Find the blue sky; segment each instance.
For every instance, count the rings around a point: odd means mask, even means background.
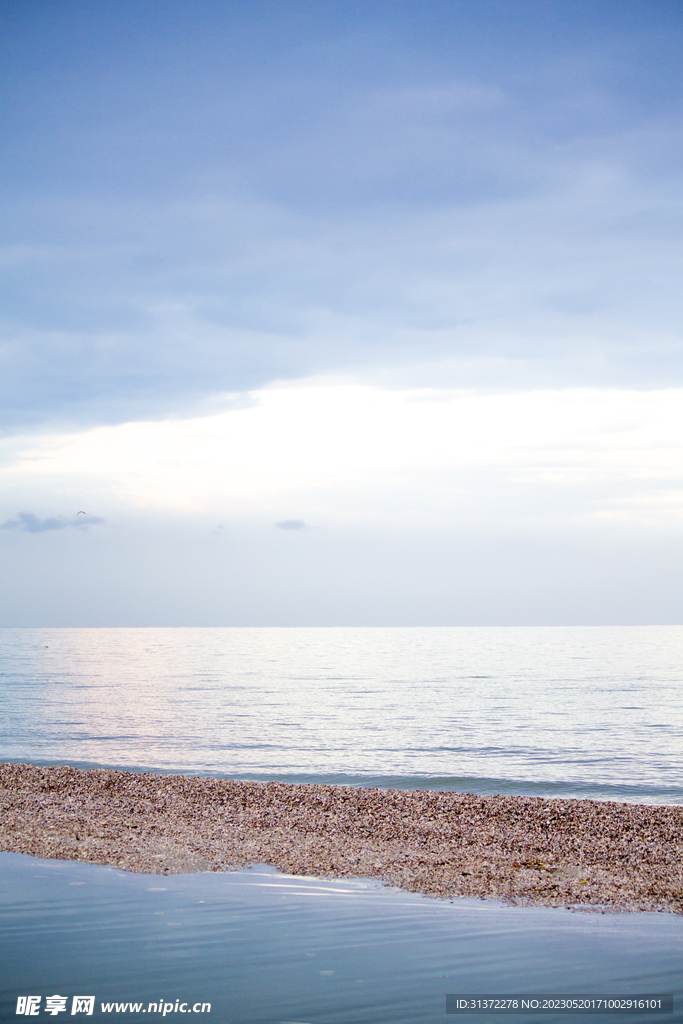
[[[59,2],[1,2],[3,300],[0,318],[2,523],[0,549],[16,589],[0,611],[6,624],[259,624],[598,621],[680,621],[683,609],[668,570],[680,564],[681,332],[681,6],[669,0],[483,2]],[[195,547],[205,542],[230,548],[199,570],[205,601],[188,597]],[[595,566],[595,582],[584,588],[572,569]],[[177,563],[176,585],[152,580]],[[88,572],[104,584],[93,597]]]

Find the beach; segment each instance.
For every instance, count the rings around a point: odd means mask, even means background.
[[[334,878],[373,878],[408,891],[441,898],[476,897],[526,905],[542,905],[600,911],[662,911],[683,914],[683,807],[642,805],[581,799],[478,795],[421,790],[385,790],[317,784],[296,785],[94,769],[9,763],[0,765],[0,850],[33,856],[114,866],[126,871],[153,874],[230,871],[262,862],[289,874]]]

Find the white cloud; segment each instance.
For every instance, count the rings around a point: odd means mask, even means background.
[[[111,508],[197,516],[269,517],[270,522],[289,522],[302,516],[309,525],[386,522],[447,532],[464,525],[495,529],[515,523],[523,527],[561,528],[563,524],[615,520],[665,528],[683,512],[680,470],[683,453],[683,392],[674,389],[654,392],[585,389],[495,393],[443,389],[395,390],[330,379],[273,386],[252,394],[252,405],[196,419],[129,423],[79,433],[5,441],[5,463],[0,475],[7,493],[94,494],[109,518]]]

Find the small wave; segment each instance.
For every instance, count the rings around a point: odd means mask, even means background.
[[[33,760],[29,762],[39,766],[62,764],[82,769],[101,768],[134,772],[233,779],[241,781],[276,782],[287,784],[314,784],[337,785],[383,789],[418,790],[471,793],[482,795],[513,795],[558,798],[587,799],[662,805],[683,805],[683,788],[675,786],[653,786],[633,784],[591,783],[574,780],[527,780],[469,776],[393,775],[331,773],[232,773],[215,770],[200,770],[142,765],[110,764],[71,760]],[[22,759],[16,759],[18,763],[29,763]]]

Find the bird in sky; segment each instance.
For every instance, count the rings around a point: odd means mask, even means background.
[[[83,511],[80,511],[76,514],[87,514],[87,513]]]

